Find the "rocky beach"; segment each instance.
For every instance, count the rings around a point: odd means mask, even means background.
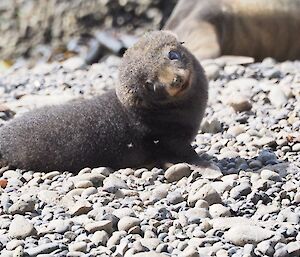
[[[48,173],[20,170],[0,169],[0,252],[3,257],[37,256],[41,257],[54,256],[160,257],[167,256],[192,257],[212,256],[221,257],[257,257],[261,256],[296,257],[300,255],[300,61],[277,63],[269,57],[258,64],[248,58],[219,58],[214,60],[207,60],[202,63],[209,80],[209,101],[204,120],[193,145],[199,155],[212,163],[212,167],[191,169],[187,164],[176,164],[166,170],[154,168],[112,170],[108,167],[90,168],[86,167],[76,175],[66,171],[55,171]],[[57,104],[80,98],[89,98],[113,88],[118,82],[119,57],[111,56],[98,63],[87,65],[81,57],[73,57],[61,62],[37,64],[31,68],[16,64],[0,74],[0,125],[29,110],[47,104]]]

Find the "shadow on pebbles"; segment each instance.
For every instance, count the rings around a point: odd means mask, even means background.
[[[212,163],[211,168],[191,168],[186,164],[176,164],[165,170],[156,168],[134,170],[129,168],[116,171],[103,167],[93,169],[85,168],[76,175],[66,172],[55,171],[47,173],[17,170],[1,170],[0,178],[9,182],[0,191],[0,246],[1,256],[73,256],[154,257],[173,256],[190,257],[207,256],[228,257],[253,257],[258,256],[295,257],[300,255],[300,174],[299,170],[300,138],[300,62],[277,63],[269,58],[260,63],[240,64],[218,59],[203,64],[210,81],[210,97],[205,120],[193,144],[197,152]],[[75,98],[100,94],[116,84],[119,59],[111,57],[104,62],[88,66],[79,66],[69,61],[67,67],[62,63],[43,64],[31,69],[13,67],[5,73],[0,75],[0,94],[1,100],[0,125],[13,117],[7,115],[10,109],[18,115],[32,108],[48,103],[58,103]]]

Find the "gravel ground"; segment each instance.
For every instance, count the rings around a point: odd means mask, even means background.
[[[212,256],[253,257],[257,256],[296,257],[300,255],[300,130],[300,62],[275,63],[272,59],[266,59],[261,63],[252,63],[247,65],[231,64],[223,59],[203,63],[210,81],[210,99],[203,125],[193,144],[198,152],[215,164],[212,168],[191,170],[187,164],[177,164],[166,170],[155,168],[151,170],[143,169],[134,170],[129,168],[115,171],[102,167],[93,169],[85,168],[75,175],[68,172],[56,171],[45,173],[17,170],[1,170],[0,213],[0,244],[1,256],[70,256],[157,257],[170,256],[193,257]],[[113,87],[117,80],[118,57],[110,57],[104,62],[86,67],[80,58],[72,58],[62,63],[42,64],[30,70],[15,66],[0,76],[0,112],[1,125],[11,118],[14,112],[18,115],[36,106],[59,103],[79,97],[90,97]]]

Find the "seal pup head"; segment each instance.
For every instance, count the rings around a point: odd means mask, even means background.
[[[177,102],[188,98],[193,92],[193,84],[195,69],[195,63],[200,66],[194,57],[182,44],[173,33],[166,31],[154,31],[146,34],[132,47],[127,50],[124,55],[120,67],[120,83],[116,88],[117,95],[121,102],[126,106],[147,108]]]

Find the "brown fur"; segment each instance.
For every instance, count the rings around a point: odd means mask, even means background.
[[[197,0],[180,0],[166,24],[165,29],[171,30],[178,35],[180,40],[185,41],[187,48],[195,54],[198,59],[214,58],[223,55],[236,55],[251,56],[259,61],[266,57],[272,57],[280,61],[289,59],[291,60],[300,59],[300,0]]]
[[[189,162],[195,164],[199,163],[199,157],[189,144],[196,135],[205,110],[207,99],[207,82],[201,66],[194,56],[183,46],[179,43],[174,35],[168,32],[159,31],[145,34],[132,48],[128,49],[123,58],[120,67],[120,82],[116,89],[88,100],[72,102],[62,105],[41,108],[27,113],[20,117],[12,120],[0,128],[0,163],[20,168],[44,171],[59,170],[77,171],[84,167],[108,166],[116,169],[120,168],[144,166],[148,164],[162,164],[166,162]],[[180,60],[170,60],[168,53],[173,50],[177,51],[181,56]],[[161,72],[168,69],[168,78],[164,80]],[[170,93],[172,89],[176,94]]]

